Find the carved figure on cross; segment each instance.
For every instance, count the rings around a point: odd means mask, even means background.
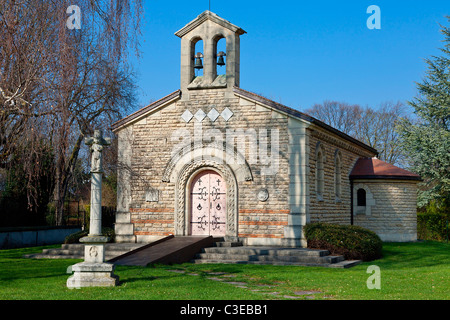
[[[91,159],[91,172],[103,172],[102,163],[102,155],[103,147],[111,144],[111,139],[107,137],[103,137],[102,130],[94,130],[94,137],[85,137],[85,144],[90,146],[90,150],[92,154]]]

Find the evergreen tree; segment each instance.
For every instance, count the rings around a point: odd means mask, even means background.
[[[433,199],[445,207],[450,208],[450,27],[441,26],[441,32],[444,36],[444,47],[440,48],[442,55],[425,59],[428,69],[423,82],[416,85],[420,94],[408,103],[415,109],[418,120],[414,123],[405,119],[401,122],[398,128],[401,138],[401,144],[405,152],[409,154],[411,169],[422,176],[423,180],[422,188],[419,194],[419,206],[427,205]],[[450,15],[447,20],[450,22]]]

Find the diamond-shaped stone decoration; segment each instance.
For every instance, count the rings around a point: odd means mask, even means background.
[[[221,115],[224,120],[227,121],[233,116],[233,112],[227,107],[222,111]]]
[[[220,114],[219,113],[215,108],[213,108],[208,112],[207,116],[211,119],[210,120],[213,122],[215,121]]]
[[[195,113],[194,117],[200,122],[206,117],[206,115],[202,109],[200,109]]]
[[[187,123],[191,120],[193,116],[191,112],[187,109],[186,109],[184,113],[181,116],[182,119]]]

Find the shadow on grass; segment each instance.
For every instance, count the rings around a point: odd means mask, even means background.
[[[149,265],[144,267],[142,266],[129,266],[115,265],[115,274],[120,275],[120,285],[131,283],[144,281],[167,280],[173,280],[180,275],[175,273],[171,274],[165,274],[168,273],[169,266],[165,265]],[[157,273],[153,274],[150,273]]]
[[[165,277],[145,276],[141,276],[137,277],[127,277],[124,279],[123,280],[120,276],[119,279],[119,285],[123,285],[129,283],[145,281],[164,280],[162,279],[167,278],[165,279],[172,278],[168,276],[166,277]]]
[[[78,259],[43,259],[23,258],[23,255],[34,253],[41,252],[43,248],[50,248],[58,245],[54,245],[52,246],[32,247],[17,249],[0,250],[0,281],[6,283],[20,280],[33,279],[37,280],[42,279],[49,279],[69,275],[67,272],[68,267],[82,261]]]
[[[385,267],[387,268],[391,267],[396,269],[409,268],[448,266],[450,263],[450,244],[430,241],[421,241],[413,243],[383,243],[383,258],[379,260],[375,260]]]

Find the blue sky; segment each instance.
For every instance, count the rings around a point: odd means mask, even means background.
[[[327,99],[375,107],[384,102],[409,101],[416,95],[416,82],[421,82],[427,68],[423,59],[440,53],[443,38],[439,24],[450,25],[445,16],[450,14],[450,1],[439,0],[417,1],[396,0],[308,1],[225,1],[211,0],[211,11],[248,32],[241,36],[241,70],[240,87],[302,111]],[[208,0],[187,1],[147,0],[145,4],[145,21],[142,32],[142,55],[139,61],[133,61],[138,74],[139,96],[141,107],[179,89],[180,59],[180,39],[173,34],[208,8]],[[369,30],[365,22],[371,16],[365,12],[370,5],[377,5],[381,10],[381,30]]]

